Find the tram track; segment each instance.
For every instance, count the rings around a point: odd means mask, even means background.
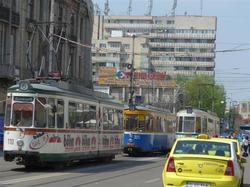
[[[22,178],[16,178],[12,180],[0,181],[0,185],[14,185],[22,183],[24,184],[29,183],[28,187],[43,186],[49,185],[47,186],[52,186],[57,183],[65,182],[65,183],[69,182],[75,187],[97,183],[117,178],[124,176],[147,171],[162,166],[162,159],[156,161],[155,163],[151,162],[152,161],[149,157],[149,162],[142,158],[141,160],[131,160],[127,161],[121,160],[115,161],[109,164],[91,166],[87,164],[87,168],[83,168],[80,166],[75,169],[67,169],[60,172],[50,172],[52,171],[46,172],[47,171],[42,172],[42,175],[27,176]],[[75,183],[79,178],[85,182],[80,184]],[[148,164],[152,165],[149,167],[144,167]],[[51,179],[44,181],[41,181],[47,178]],[[69,181],[74,181],[72,183]],[[23,175],[24,173],[19,174]],[[53,181],[53,177],[55,178]],[[33,174],[35,173],[30,172]],[[2,179],[1,175],[0,176]]]
[[[106,168],[108,173],[109,172],[110,172],[109,176],[105,177],[99,176],[97,175],[103,175],[103,172],[99,173],[83,174],[71,177],[65,177],[62,179],[55,180],[50,182],[36,184],[28,187],[35,187],[53,184],[59,182],[73,180],[78,178],[82,178],[83,179],[87,177],[91,177],[95,178],[87,182],[75,185],[72,185],[72,187],[78,187],[82,186],[96,183],[106,181],[112,179],[119,178],[119,177],[133,174],[141,172],[143,172],[163,166],[162,165],[161,161],[158,162],[158,164],[150,167],[144,167],[139,169],[135,169],[131,171],[131,166],[134,166],[133,163],[128,164],[124,163],[123,167],[119,165],[119,170],[120,172],[114,175],[114,173],[113,172],[117,169],[113,168],[110,168],[112,169]],[[101,169],[105,171],[105,168],[103,168]],[[90,172],[94,172],[92,168],[92,171],[88,171]],[[115,165],[114,163],[113,165]],[[137,168],[136,166],[135,168]],[[95,169],[97,169],[96,167]],[[85,172],[87,172],[86,170]],[[128,170],[130,171],[127,171]]]

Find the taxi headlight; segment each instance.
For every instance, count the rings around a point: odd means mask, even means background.
[[[17,140],[17,145],[20,147],[24,146],[24,141],[20,139]]]

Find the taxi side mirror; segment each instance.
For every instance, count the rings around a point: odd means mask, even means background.
[[[247,160],[245,158],[241,158],[240,162],[241,160],[241,163],[247,163]]]

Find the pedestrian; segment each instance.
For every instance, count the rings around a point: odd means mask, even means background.
[[[244,136],[246,137],[244,138],[242,143],[243,147],[243,152],[244,150],[243,155],[244,156],[246,156],[244,157],[248,156],[249,142],[248,138],[249,140],[248,136]]]

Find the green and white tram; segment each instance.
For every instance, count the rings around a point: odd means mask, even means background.
[[[19,84],[13,86],[8,89],[6,101],[6,107],[4,129],[4,157],[5,161],[16,161],[16,163],[29,167],[52,164],[64,163],[68,163],[75,160],[104,158],[111,159],[117,154],[123,150],[123,117],[122,112],[123,108],[123,104],[115,101],[108,96],[85,89],[68,85],[64,82],[38,82],[20,81]]]
[[[219,135],[220,133],[219,119],[215,113],[198,109],[194,109],[190,107],[186,108],[188,109],[180,110],[177,114],[177,123],[176,138],[183,137],[189,137],[196,136],[201,133],[210,135],[211,136]]]

